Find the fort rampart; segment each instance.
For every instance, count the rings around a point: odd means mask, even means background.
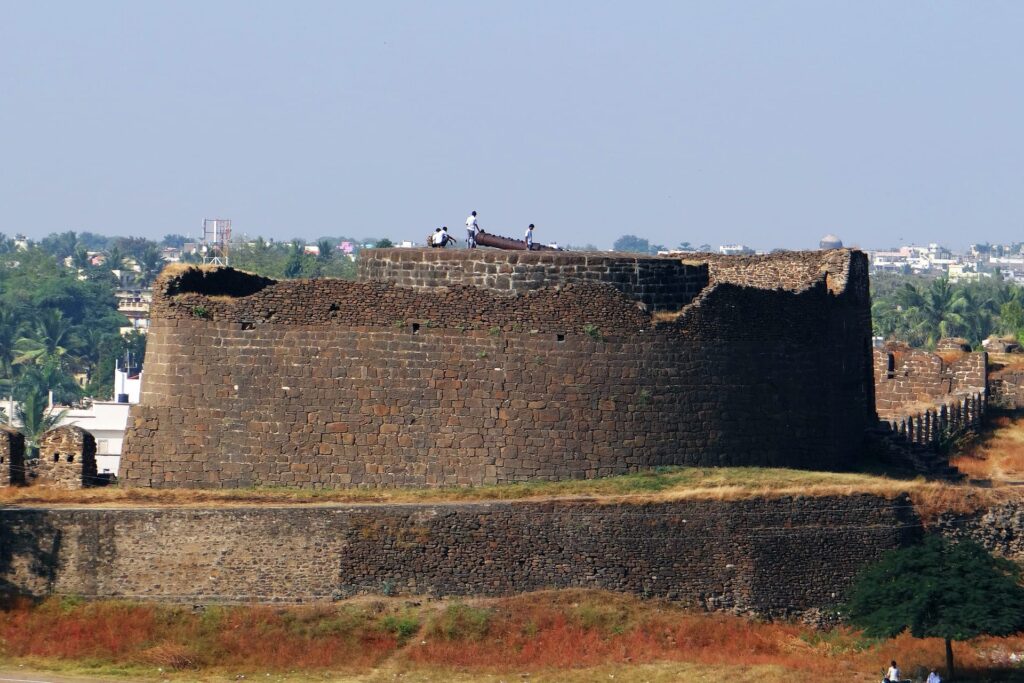
[[[988,362],[986,352],[967,352],[955,348],[937,352],[915,349],[903,344],[893,343],[873,350],[877,414],[902,441],[933,448],[952,435],[979,428],[987,406],[988,386]]]
[[[888,549],[909,543],[920,534],[920,522],[907,500],[860,496],[766,499],[735,501],[696,500],[641,504],[572,501],[285,507],[83,509],[0,509],[5,538],[0,559],[0,584],[7,590],[35,595],[72,594],[88,598],[129,598],[198,603],[327,601],[361,593],[431,595],[503,595],[550,588],[588,587],[665,597],[707,608],[786,616],[838,604],[855,573]]]
[[[161,487],[470,485],[532,480],[594,477],[668,464],[786,466],[841,469],[851,465],[860,452],[864,431],[874,420],[866,259],[859,251],[797,252],[750,258],[701,255],[699,261],[552,253],[433,250],[379,250],[363,255],[363,280],[274,281],[226,269],[169,271],[156,283],[141,405],[133,408],[119,478],[129,484]]]

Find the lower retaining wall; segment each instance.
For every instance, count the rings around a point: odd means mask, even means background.
[[[551,588],[596,588],[669,598],[708,608],[777,616],[799,614],[836,604],[856,573],[885,550],[908,543],[920,534],[920,523],[908,500],[863,495],[846,497],[602,504],[586,501],[511,502],[375,506],[105,509],[85,508],[0,508],[0,590],[34,595],[73,594],[89,598],[124,598],[201,603],[329,601],[360,593],[497,596]]]

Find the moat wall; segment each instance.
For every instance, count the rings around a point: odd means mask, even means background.
[[[662,294],[690,301],[674,315],[653,316],[640,291],[627,294],[613,282],[548,279],[546,287],[517,293],[462,283],[406,286],[379,279],[355,282],[326,280],[276,282],[227,270],[166,274],[156,285],[141,404],[133,408],[119,478],[130,485],[165,487],[462,485],[593,477],[669,464],[785,466],[840,469],[852,466],[860,452],[864,430],[874,419],[866,261],[858,251],[794,253],[744,259],[708,258],[706,267],[654,258],[645,273],[676,273],[658,285]],[[558,255],[480,251],[477,257],[455,252],[449,265],[489,274],[489,268],[535,258],[533,269],[596,271]],[[384,250],[366,256],[367,264],[410,271],[410,282],[430,279],[442,251]],[[711,284],[694,294],[705,272]]]
[[[920,534],[920,523],[907,500],[862,495],[845,497],[761,499],[734,502],[705,500],[639,504],[570,501],[320,507],[93,509],[0,509],[0,589],[34,595],[72,594],[88,598],[126,598],[199,603],[327,601],[361,593],[433,595],[504,595],[550,588],[598,588],[673,599],[707,608],[772,615],[796,614],[837,604],[856,573],[888,549],[907,544]]]

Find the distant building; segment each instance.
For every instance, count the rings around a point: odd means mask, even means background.
[[[152,299],[152,289],[117,289],[115,295],[118,301],[118,311],[129,320],[130,325],[120,329],[122,336],[134,330],[144,333],[148,332],[150,310]]]
[[[98,473],[117,473],[123,442],[131,405],[139,403],[141,386],[141,373],[133,369],[120,369],[115,370],[115,399],[124,399],[119,401],[95,401],[87,408],[69,408],[59,424],[77,426],[91,433],[96,439],[96,463]]]
[[[833,234],[826,234],[819,242],[819,249],[824,250],[839,249],[843,247],[843,242],[839,237]]]
[[[733,244],[729,245],[719,245],[719,253],[723,255],[752,255],[756,252],[751,248],[745,245],[739,244]]]

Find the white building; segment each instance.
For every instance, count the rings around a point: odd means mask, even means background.
[[[723,255],[752,255],[756,252],[751,248],[745,245],[738,244],[719,245],[719,253]]]
[[[96,440],[97,451],[96,456],[98,473],[117,473],[131,405],[139,403],[141,386],[141,373],[133,376],[123,370],[117,369],[115,373],[115,398],[120,398],[124,401],[95,401],[87,408],[72,408],[68,410],[59,425],[75,425],[91,433]]]

